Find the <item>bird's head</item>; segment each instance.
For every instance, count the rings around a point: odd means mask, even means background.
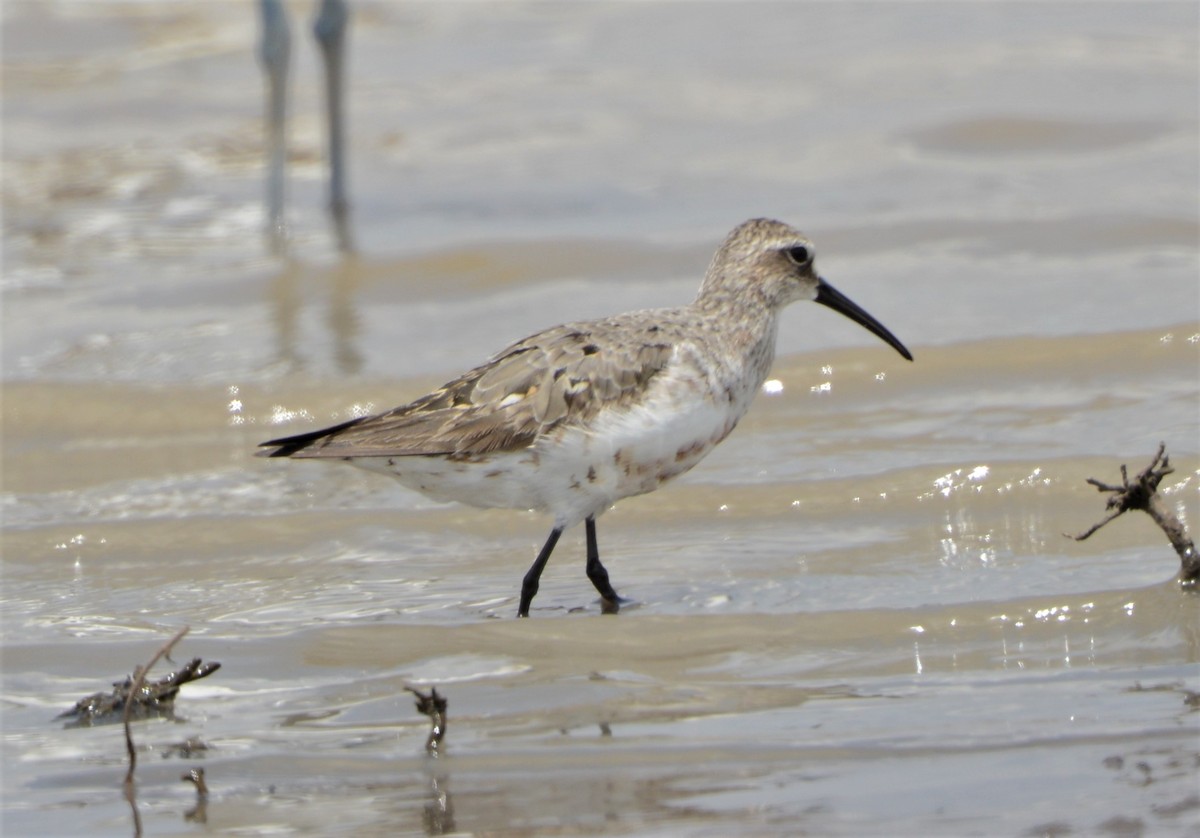
[[[713,258],[696,302],[720,305],[755,303],[776,311],[797,300],[811,300],[835,310],[867,329],[887,343],[906,359],[912,361],[912,354],[891,332],[863,309],[823,279],[815,268],[815,249],[810,239],[788,225],[772,219],[753,219],[740,225],[730,233]]]

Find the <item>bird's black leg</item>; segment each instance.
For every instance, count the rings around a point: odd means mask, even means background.
[[[587,555],[586,574],[602,597],[602,612],[607,613],[617,613],[621,599],[610,584],[608,573],[600,561],[596,534],[596,530],[594,517],[590,516],[585,521],[586,531]]]
[[[538,591],[540,577],[548,560],[562,533],[562,527],[556,527],[551,532],[548,538],[531,567],[524,576],[518,613],[518,617],[528,617],[529,608],[532,600]]]

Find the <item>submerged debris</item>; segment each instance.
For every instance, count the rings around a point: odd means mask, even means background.
[[[123,720],[130,693],[134,693],[129,712],[130,718],[139,719],[158,717],[170,717],[173,711],[174,700],[183,684],[203,678],[218,670],[222,664],[218,662],[204,662],[199,658],[194,658],[184,666],[153,682],[144,682],[135,690],[135,678],[131,676],[113,684],[114,689],[109,693],[97,693],[79,700],[74,707],[61,714],[56,718],[72,718],[66,727],[80,727],[119,722]]]
[[[198,737],[191,737],[183,741],[169,746],[161,752],[163,758],[179,757],[185,759],[202,756],[210,749],[209,745]]]
[[[423,824],[426,835],[434,836],[439,835],[449,835],[457,832],[453,799],[446,787],[447,778],[443,775],[430,776],[428,797],[423,812]]]
[[[1070,537],[1078,541],[1085,540],[1105,525],[1128,510],[1140,510],[1149,514],[1171,543],[1181,560],[1180,583],[1186,587],[1194,587],[1200,579],[1200,557],[1182,522],[1171,508],[1158,493],[1157,489],[1163,477],[1174,472],[1165,453],[1165,444],[1161,444],[1150,465],[1130,481],[1124,463],[1121,467],[1122,485],[1110,485],[1091,477],[1086,481],[1102,492],[1111,493],[1105,507],[1113,511],[1102,520],[1081,534]]]

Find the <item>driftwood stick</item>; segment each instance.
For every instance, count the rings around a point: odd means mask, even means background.
[[[190,628],[185,625],[150,658],[150,663],[133,670],[133,681],[130,685],[130,691],[125,702],[125,710],[121,718],[121,724],[125,726],[125,749],[130,757],[130,769],[125,774],[125,797],[133,811],[133,836],[142,835],[142,817],[138,813],[137,797],[133,793],[133,772],[138,766],[138,755],[137,748],[133,746],[133,735],[130,729],[130,710],[137,702],[132,699],[145,687],[146,675],[163,656],[169,656],[171,650],[187,633]]]
[[[1129,510],[1140,510],[1146,512],[1166,535],[1181,560],[1179,579],[1184,586],[1193,587],[1200,579],[1200,556],[1185,527],[1171,507],[1156,490],[1164,477],[1174,472],[1165,453],[1165,443],[1160,443],[1158,451],[1150,464],[1130,482],[1125,464],[1121,465],[1122,485],[1111,485],[1090,477],[1087,482],[1099,490],[1110,494],[1105,506],[1110,512],[1105,518],[1082,533],[1071,537],[1078,541],[1085,540],[1108,523]]]

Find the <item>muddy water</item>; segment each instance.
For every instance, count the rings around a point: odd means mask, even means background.
[[[318,78],[310,45],[296,43],[290,259],[265,256],[253,15],[247,4],[6,3],[4,12],[3,823],[4,834],[130,834],[118,728],[64,729],[54,715],[131,670],[182,625],[192,629],[175,656],[220,660],[220,672],[182,690],[175,720],[139,724],[138,806],[148,834],[220,832],[303,834],[1189,834],[1200,824],[1199,603],[1173,586],[1176,558],[1149,520],[1121,519],[1081,545],[1063,538],[1104,514],[1088,476],[1115,480],[1122,461],[1137,470],[1165,440],[1177,469],[1162,486],[1194,531],[1200,518],[1200,256],[1197,245],[1197,26],[1190,4],[686,5],[491,6],[358,4],[351,69],[352,179],[360,255],[342,261],[331,250],[321,211]],[[513,620],[519,580],[549,527],[539,515],[438,505],[378,477],[335,465],[255,460],[257,441],[410,400],[519,335],[558,321],[687,300],[718,240],[740,219],[777,214],[813,235],[824,274],[902,337],[918,358],[912,365],[829,311],[799,304],[785,315],[774,379],[737,432],[693,472],[659,493],[623,503],[600,519],[600,546],[617,588],[634,602],[616,617],[604,617],[584,575],[582,535],[565,535],[528,621]],[[431,761],[407,685],[438,688],[451,702],[445,756]],[[202,764],[212,791],[201,823],[183,771]],[[192,736],[209,748],[187,760],[170,747]]]

